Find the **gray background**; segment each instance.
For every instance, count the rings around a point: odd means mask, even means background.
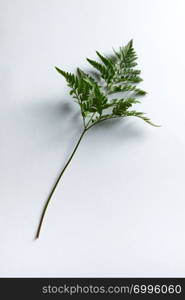
[[[30,1],[16,0],[0,0],[0,37],[1,41],[0,54],[0,244],[0,276],[175,276],[185,276],[185,193],[184,186],[185,164],[185,111],[184,97],[185,51],[185,0],[153,0],[92,0],[34,0]],[[78,107],[69,98],[65,82],[54,70],[55,65],[69,71],[74,71],[77,66],[88,68],[85,57],[95,58],[95,49],[109,54],[111,50],[127,43],[133,37],[144,82],[139,86],[150,92],[138,109],[146,112],[156,124],[161,124],[162,128],[154,128],[136,118],[128,118],[124,121],[107,123],[88,132],[54,196],[45,220],[40,240],[33,240],[41,211],[49,191],[60,170],[74,146],[82,128]]]

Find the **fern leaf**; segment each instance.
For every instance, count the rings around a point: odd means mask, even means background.
[[[133,67],[137,65],[136,60],[137,60],[137,56],[135,51],[133,47],[133,40],[130,40],[126,46],[120,48],[120,50],[121,64],[125,66],[126,67]]]
[[[120,100],[116,102],[115,106],[113,108],[113,112],[112,110],[113,115],[121,116],[124,115],[128,108],[129,108],[134,104],[140,103],[137,99],[133,98],[128,98],[126,99],[120,99]]]
[[[136,86],[130,85],[119,85],[117,86],[112,86],[109,90],[108,94],[112,94],[122,92],[130,91],[134,91],[136,88]]]
[[[109,68],[113,70],[113,65],[112,61],[108,58],[104,56],[97,51],[96,52],[98,56],[107,68]]]
[[[99,63],[94,60],[87,58],[87,61],[95,68],[100,72],[103,78],[104,78],[104,77],[107,73],[107,71],[105,67],[104,65],[103,67],[103,65]]]
[[[94,60],[88,59],[87,57],[87,61],[96,69],[100,72],[102,78],[108,83],[110,82],[113,76],[113,69],[111,68],[107,68],[102,64]]]
[[[160,125],[157,125],[152,122],[148,117],[144,116],[145,113],[141,112],[138,112],[134,110],[132,111],[126,111],[125,114],[127,116],[134,116],[140,118],[149,124],[155,127],[160,127]]]
[[[109,57],[101,54],[99,51],[95,51],[101,62],[87,58],[87,60],[96,71],[89,74],[78,68],[76,75],[71,73],[66,72],[56,67],[56,69],[66,80],[71,89],[70,94],[75,98],[76,98],[81,109],[81,112],[84,118],[91,116],[92,122],[96,123],[100,120],[104,120],[104,118],[111,118],[129,116],[133,116],[141,118],[146,122],[154,126],[157,126],[150,121],[142,112],[138,112],[134,110],[129,110],[134,104],[141,103],[136,98],[146,95],[145,91],[137,87],[137,84],[143,80],[140,76],[141,71],[135,68],[137,64],[137,56],[133,46],[133,40],[130,40],[126,46],[120,47],[118,51],[113,50],[115,55]],[[109,95],[116,94],[119,93],[123,93],[122,97],[119,96],[115,99],[109,99]],[[105,114],[106,109],[112,107],[110,114]]]
[[[68,83],[69,86],[73,88],[73,87],[78,85],[76,76],[74,74],[66,72],[62,70],[57,67],[55,67],[55,68],[59,74],[60,74],[65,78]]]

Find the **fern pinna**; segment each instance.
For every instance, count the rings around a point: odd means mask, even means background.
[[[69,159],[61,172],[50,193],[43,210],[36,235],[38,239],[47,208],[53,194],[64,172],[74,155],[85,133],[91,128],[97,124],[104,121],[117,118],[123,118],[132,116],[137,117],[154,126],[158,126],[151,122],[151,120],[142,112],[132,109],[134,104],[140,103],[139,99],[147,93],[143,90],[138,88],[138,84],[143,80],[140,76],[141,70],[136,69],[137,63],[137,56],[133,46],[133,41],[131,40],[126,46],[120,47],[118,51],[114,51],[112,56],[108,57],[96,51],[99,61],[97,61],[87,58],[87,60],[94,69],[92,73],[87,73],[78,68],[76,74],[66,72],[56,67],[56,69],[65,79],[70,89],[70,94],[75,100],[80,107],[80,109],[83,121],[83,130],[77,143]]]

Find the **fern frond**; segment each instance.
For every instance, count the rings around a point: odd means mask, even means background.
[[[136,96],[143,96],[147,93],[140,89],[136,88],[136,83],[138,83],[142,80],[140,76],[140,71],[133,68],[136,66],[137,55],[133,47],[133,43],[132,39],[126,46],[120,48],[119,52],[114,51],[114,56],[109,58],[104,56],[97,51],[97,54],[102,63],[89,59],[86,60],[99,72],[99,77],[97,77],[97,81],[88,74],[77,68],[77,75],[63,71],[57,67],[54,68],[66,79],[68,85],[71,89],[70,93],[79,105],[83,119],[84,130],[83,130],[75,147],[72,153],[58,177],[48,197],[41,216],[36,236],[37,239],[39,236],[44,217],[49,203],[54,192],[60,180],[73,157],[86,131],[98,123],[109,119],[126,117],[129,116],[134,116],[140,118],[151,125],[158,127],[158,126],[151,122],[149,118],[145,116],[143,112],[139,112],[135,110],[127,110],[135,104],[140,103],[136,98]],[[119,92],[127,92],[124,98],[109,99],[109,94],[116,93]],[[108,107],[111,111],[107,114]],[[104,81],[101,86],[101,81]]]
[[[146,114],[142,112],[138,112],[134,110],[132,111],[126,111],[125,114],[127,116],[134,116],[140,118],[149,124],[155,127],[160,127],[160,125],[157,125],[152,122],[148,117],[144,116]]]
[[[77,79],[75,75],[71,73],[66,72],[62,70],[57,67],[55,67],[55,68],[59,74],[60,74],[65,78],[67,82],[69,87],[73,88],[74,86],[78,86]]]
[[[82,70],[79,68],[77,68],[77,73],[78,77],[83,77],[84,80],[88,83],[93,86],[97,84],[97,82],[93,77],[86,73]]]
[[[133,47],[133,40],[130,40],[127,45],[120,48],[120,53],[119,51],[120,59],[120,64],[125,67],[133,67],[137,65],[136,60],[137,60],[137,56],[135,51]]]
[[[117,115],[119,116],[124,115],[128,108],[129,108],[134,104],[140,103],[141,102],[134,98],[128,98],[126,99],[121,99],[115,103],[114,107],[113,108],[113,112],[112,110],[113,115]]]
[[[97,62],[97,61],[87,58],[87,61],[96,69],[101,73],[102,77],[103,78],[105,79],[106,78],[108,74],[107,75],[107,70],[105,66],[100,63]]]
[[[80,106],[83,118],[90,117],[91,122],[94,124],[105,118],[111,118],[129,116],[135,116],[154,126],[157,126],[150,121],[143,113],[132,110],[128,110],[135,104],[140,103],[137,98],[146,95],[145,91],[137,87],[137,84],[143,80],[140,76],[141,71],[135,68],[137,64],[137,56],[133,46],[133,40],[130,40],[126,46],[121,46],[117,52],[113,48],[114,55],[110,57],[103,55],[98,51],[95,51],[100,61],[98,61],[87,58],[87,60],[96,71],[97,72],[91,72],[92,76],[79,68],[77,70],[77,74],[68,73],[56,67],[56,69],[66,80],[71,89],[70,93],[77,101]],[[114,99],[109,99],[109,95],[123,93],[123,94]],[[107,112],[107,108],[111,108],[112,110],[108,115]]]
[[[121,93],[119,92],[134,91],[136,88],[136,86],[130,85],[120,85],[116,86],[112,86],[109,90],[108,94]]]
[[[87,59],[87,60],[94,68],[100,72],[101,76],[107,83],[107,84],[110,83],[113,77],[115,72],[114,73],[114,69],[112,65],[108,63],[108,59],[105,65],[105,62],[106,58],[104,58],[104,65],[94,60],[92,60],[88,58]],[[103,56],[101,56],[102,58],[103,60]],[[100,56],[100,53],[99,54]]]
[[[112,60],[104,56],[97,51],[96,52],[96,53],[100,59],[104,64],[107,68],[109,68],[113,70],[114,69],[114,65],[112,61],[110,61]]]

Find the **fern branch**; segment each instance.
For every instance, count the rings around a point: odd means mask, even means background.
[[[96,71],[91,75],[78,68],[76,74],[66,72],[59,68],[55,67],[58,73],[64,77],[70,89],[70,94],[79,105],[83,121],[84,129],[72,153],[54,185],[50,193],[43,210],[40,220],[36,236],[37,239],[40,234],[41,227],[49,204],[54,193],[65,171],[73,157],[86,131],[101,122],[112,119],[130,117],[137,117],[151,125],[157,127],[143,112],[137,111],[131,108],[136,104],[140,103],[139,99],[147,93],[136,86],[143,80],[140,76],[141,71],[135,68],[137,65],[137,55],[133,46],[133,40],[130,40],[127,45],[119,48],[119,50],[112,50],[114,51],[113,55],[109,57],[101,54],[100,52],[96,51],[99,61],[97,61],[87,58],[87,60]],[[118,96],[112,100],[111,97],[114,93]]]

